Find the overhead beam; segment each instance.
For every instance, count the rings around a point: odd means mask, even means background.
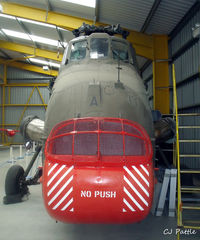
[[[36,48],[29,46],[21,44],[11,42],[7,42],[2,40],[0,40],[0,48],[17,52],[24,53],[22,54],[34,55],[35,57],[39,57],[46,58],[57,61],[61,61],[63,55],[61,54],[59,54],[59,57],[57,53],[52,51]]]
[[[96,0],[95,14],[95,18],[94,21],[95,23],[99,21],[99,0]]]
[[[3,1],[1,4],[3,9],[2,12],[13,16],[18,17],[29,19],[42,22],[51,24],[65,28],[71,31],[72,30],[80,27],[84,21],[87,24],[93,24],[92,20],[83,19],[58,13],[52,11],[48,11],[48,15],[46,20],[46,10],[35,8],[17,4],[11,3],[10,3]]]
[[[147,61],[146,59],[146,61],[140,69],[140,72],[143,73],[149,66],[152,62],[152,61],[148,59]]]
[[[48,12],[48,16],[46,15],[46,11],[42,9],[39,9],[16,4],[7,2],[3,1],[5,2],[1,2],[2,8],[3,8],[2,13],[7,14],[17,17],[19,17],[51,24],[64,28],[71,31],[72,30],[79,28],[82,24],[84,22],[87,24],[93,24],[93,20],[89,20],[75,17],[62,14],[50,11]],[[151,59],[153,59],[153,37],[150,35],[142,33],[140,33],[136,31],[129,30],[130,34],[129,33],[128,39],[133,45],[135,48],[137,56],[138,55]],[[105,24],[97,22],[96,23],[97,26],[101,25],[105,25]]]
[[[3,54],[5,58],[10,59],[11,59],[11,57],[1,49],[0,48],[0,53],[2,53]]]
[[[160,4],[161,0],[155,0],[151,9],[147,17],[146,18],[144,23],[140,31],[140,32],[144,33],[148,27],[157,9]]]
[[[47,83],[10,83],[3,86],[7,87],[47,87],[50,85]]]
[[[43,74],[52,76],[56,76],[58,75],[58,71],[54,70],[44,71],[42,67],[35,66],[33,65],[20,62],[7,62],[6,65],[9,66],[17,68],[24,70],[35,72]],[[5,60],[6,59],[0,58],[0,62],[3,63]]]
[[[23,53],[23,54],[34,55],[35,57],[39,57],[46,58],[57,61],[61,61],[63,55],[61,54],[58,55],[57,53],[52,51],[36,48],[29,46],[21,44],[0,40],[0,47],[4,49],[13,51]]]

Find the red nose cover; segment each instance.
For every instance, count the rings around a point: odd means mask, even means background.
[[[106,118],[86,118],[82,119],[74,119],[58,124],[52,131],[46,143],[45,150],[45,161],[43,177],[43,193],[45,205],[47,210],[52,217],[63,222],[78,223],[131,223],[143,220],[148,214],[151,208],[153,192],[153,173],[152,148],[150,140],[144,129],[136,123],[127,120]]]

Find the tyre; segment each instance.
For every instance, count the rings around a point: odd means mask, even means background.
[[[23,179],[24,177],[24,170],[21,166],[17,165],[13,165],[8,171],[6,176],[5,183],[5,192],[7,196],[10,195],[15,195],[19,194],[24,195]]]

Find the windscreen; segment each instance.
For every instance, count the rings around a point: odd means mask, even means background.
[[[73,61],[81,60],[85,58],[86,57],[86,53],[87,41],[83,40],[85,41],[82,41],[76,42],[72,44],[71,49],[70,60]]]
[[[128,47],[126,43],[120,41],[112,40],[112,47],[111,45],[112,50],[113,58],[116,59],[124,61],[128,61]]]
[[[106,38],[92,38],[90,42],[90,58],[92,59],[96,59],[103,58],[108,56],[108,39]]]

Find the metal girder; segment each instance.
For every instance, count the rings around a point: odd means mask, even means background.
[[[147,17],[146,18],[144,23],[140,31],[140,32],[144,33],[148,27],[156,11],[160,4],[161,0],[155,0],[151,9]]]
[[[5,128],[5,100],[6,102],[5,98],[6,94],[5,96],[5,86],[7,83],[7,66],[5,65],[3,65],[3,79],[2,94],[2,109],[1,107],[2,115],[2,128]],[[4,145],[5,141],[5,132],[3,132],[2,135],[2,142]]]
[[[47,104],[4,104],[5,107],[27,107],[25,106],[30,107],[43,107],[41,106],[47,107]],[[0,106],[2,106],[1,104]]]
[[[154,108],[155,110],[159,110],[163,114],[169,114],[169,71],[168,60],[169,62],[168,55],[168,37],[165,35],[154,35],[154,46],[155,44],[154,56],[155,58],[153,62],[153,92]]]
[[[7,62],[6,64],[7,66],[11,66],[17,68],[30,71],[39,73],[47,75],[56,76],[58,75],[58,71],[54,70],[44,71],[42,67],[35,66],[33,65],[20,62]],[[1,59],[0,57],[0,61],[2,64],[4,60],[5,62],[5,59]]]
[[[36,57],[38,57],[47,58],[52,60],[61,61],[63,56],[61,53],[58,57],[58,54],[55,52],[47,50],[36,48],[29,46],[21,44],[11,42],[7,42],[2,40],[0,40],[0,48],[9,50],[19,52],[24,54],[33,55]]]
[[[2,53],[3,54],[5,58],[10,59],[11,59],[11,57],[1,49],[0,48],[0,53]]]
[[[95,23],[99,21],[99,0],[96,0],[95,14],[95,18],[94,21]]]
[[[42,9],[32,8],[34,7],[29,7],[12,3],[10,3],[3,1],[5,2],[1,2],[2,8],[3,8],[2,13],[7,14],[14,16],[42,22],[52,24],[66,29],[71,30],[79,28],[82,24],[84,22],[87,24],[93,24],[93,20],[88,20],[62,14],[50,11],[48,12],[48,16],[46,15],[46,11]],[[129,30],[130,34],[129,33],[128,39],[133,45],[135,48],[137,56],[138,55],[148,58],[152,60],[153,58],[153,36],[149,35],[135,31]],[[97,26],[101,25],[105,25],[105,24],[97,22],[96,23]]]
[[[32,43],[36,49],[37,47],[38,49],[38,44],[36,42],[35,43],[31,37],[31,33],[29,29],[24,25],[24,23],[17,18],[16,19],[17,21],[22,30],[24,31],[32,42]]]
[[[4,64],[7,65],[7,64],[12,62],[19,61],[27,59],[34,57],[35,56],[30,55],[32,56],[28,56],[21,58],[23,57],[19,58],[13,58],[15,59],[7,58],[9,59],[0,58],[0,64]]]
[[[38,87],[36,86],[41,87],[47,87],[50,85],[47,83],[24,83],[26,84],[22,83],[14,83],[10,84],[10,83],[3,86],[8,87]]]

